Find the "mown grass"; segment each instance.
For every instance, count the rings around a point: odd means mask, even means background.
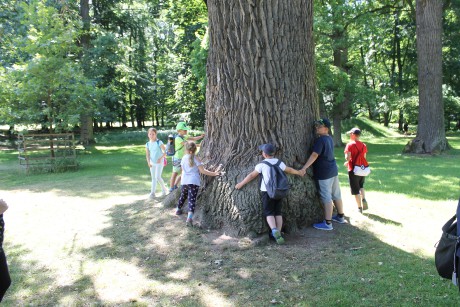
[[[347,191],[345,167],[341,168],[340,177],[349,225],[336,225],[333,232],[319,232],[307,226],[296,234],[287,234],[287,245],[264,244],[253,246],[247,238],[230,238],[219,232],[184,227],[184,220],[175,216],[171,208],[165,208],[158,202],[144,201],[149,191],[150,175],[146,166],[143,142],[118,142],[116,138],[79,153],[80,171],[66,173],[25,175],[17,166],[17,154],[13,151],[0,153],[1,192],[11,205],[6,214],[6,247],[13,283],[4,300],[6,306],[30,305],[43,306],[65,305],[80,306],[92,305],[161,306],[268,306],[274,304],[282,306],[441,306],[457,306],[460,302],[458,291],[449,281],[441,279],[436,273],[433,261],[433,246],[440,234],[440,225],[454,212],[459,194],[458,177],[460,173],[460,135],[449,136],[453,150],[444,155],[424,157],[401,155],[402,148],[408,139],[389,134],[377,137],[364,129],[363,139],[369,146],[368,158],[374,170],[366,183],[371,209],[364,215],[358,214]],[[343,149],[336,149],[337,161],[343,161]],[[170,165],[162,176],[169,179]],[[397,166],[404,167],[405,171],[398,171]]]

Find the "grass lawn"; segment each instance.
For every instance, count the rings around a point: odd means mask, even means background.
[[[117,305],[128,306],[329,306],[459,306],[460,300],[459,291],[452,283],[438,276],[434,264],[434,247],[441,233],[441,225],[455,213],[460,189],[460,134],[449,135],[449,142],[455,148],[446,154],[438,156],[413,156],[400,154],[407,139],[370,124],[363,137],[369,148],[368,156],[373,172],[366,182],[367,197],[370,208],[363,216],[357,212],[354,201],[349,193],[345,168],[340,166],[340,178],[348,224],[335,226],[333,232],[321,232],[307,226],[295,234],[286,234],[286,245],[280,246],[271,243],[255,245],[247,238],[230,237],[221,232],[185,227],[185,217],[176,217],[172,208],[165,208],[160,201],[148,201],[150,175],[146,166],[144,144],[128,137],[118,144],[101,142],[93,150],[79,153],[80,170],[76,172],[26,175],[19,169],[16,151],[0,151],[0,197],[8,201],[10,208],[5,215],[5,247],[13,283],[3,300],[4,306],[55,306]],[[343,160],[343,149],[336,149],[339,166]],[[162,175],[165,180],[170,177],[170,164]]]

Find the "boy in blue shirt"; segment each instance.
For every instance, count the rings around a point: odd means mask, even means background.
[[[325,220],[319,223],[313,224],[313,227],[320,230],[333,230],[332,221],[340,223],[346,223],[344,218],[343,207],[341,196],[340,186],[338,178],[338,169],[334,155],[334,146],[332,138],[329,134],[331,123],[326,117],[315,122],[315,127],[318,138],[314,141],[313,151],[306,163],[302,169],[304,171],[313,164],[313,170],[314,176],[317,181],[321,200],[324,206]],[[334,204],[338,213],[338,214],[332,217]]]

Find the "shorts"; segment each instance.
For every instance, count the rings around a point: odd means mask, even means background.
[[[176,173],[180,173],[181,171],[181,159],[180,159],[173,157],[172,158],[173,168],[173,172]]]
[[[282,199],[279,200],[271,199],[266,191],[261,191],[262,203],[265,217],[266,216],[281,216],[282,203]]]
[[[349,179],[349,183],[352,195],[359,195],[360,193],[360,189],[362,189],[364,185],[365,180],[365,176],[356,176],[353,171],[349,171],[348,173]]]
[[[341,198],[341,193],[340,186],[338,178],[338,176],[336,176],[331,178],[323,180],[318,180],[318,187],[320,195],[321,201],[325,204],[329,204],[331,201],[336,200],[340,200]]]

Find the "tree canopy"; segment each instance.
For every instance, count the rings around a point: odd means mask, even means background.
[[[157,126],[171,126],[180,117],[186,115],[192,127],[204,127],[206,94],[206,61],[208,53],[208,21],[206,0],[145,0],[58,1],[35,0],[26,2],[13,0],[0,0],[0,125],[37,124],[48,129],[74,129],[80,125],[82,112],[90,116],[95,129],[117,122],[141,128],[148,121]],[[396,124],[401,131],[405,122],[414,127],[419,124],[416,28],[416,1],[370,1],[314,0],[315,61],[320,113],[333,119],[336,145],[340,145],[340,121],[351,117],[366,116],[385,125]],[[442,98],[445,106],[444,117],[445,129],[460,129],[460,120],[459,33],[460,4],[458,0],[444,2],[442,9]]]

